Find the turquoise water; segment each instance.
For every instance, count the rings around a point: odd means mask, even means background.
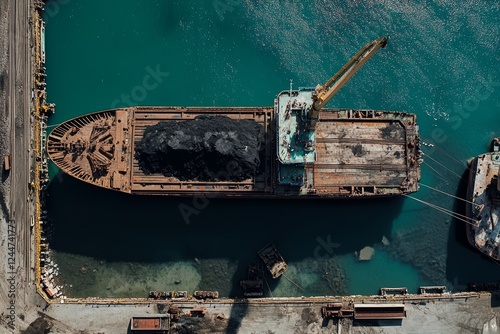
[[[417,113],[422,138],[438,148],[426,150],[421,183],[459,196],[463,195],[463,177],[468,159],[487,150],[492,137],[500,134],[500,5],[490,1],[410,1],[405,4],[388,0],[379,0],[366,3],[347,1],[326,2],[318,0],[301,3],[294,1],[257,2],[228,0],[213,1],[71,1],[65,3],[49,2],[46,12],[47,85],[49,100],[58,106],[49,123],[55,124],[85,113],[126,105],[271,106],[278,91],[288,89],[291,78],[296,86],[313,86],[328,80],[362,45],[384,34],[391,37],[388,47],[378,52],[332,101],[330,106],[400,110]],[[406,286],[414,293],[419,285],[444,284],[453,290],[463,289],[467,282],[499,280],[500,268],[467,246],[464,224],[409,198],[351,201],[228,201],[212,199],[186,222],[178,207],[196,205],[189,199],[134,197],[94,188],[51,170],[55,176],[49,189],[52,244],[67,296],[143,296],[149,289],[174,290],[216,289],[224,295],[240,295],[238,281],[245,276],[247,265],[257,260],[256,251],[270,240],[275,243],[291,266],[287,275],[300,289],[285,279],[269,282],[268,295],[375,294],[381,286]],[[424,187],[414,197],[457,211],[464,210],[459,201]],[[360,263],[354,254],[367,245],[376,248],[372,261]],[[391,244],[381,244],[384,236]]]

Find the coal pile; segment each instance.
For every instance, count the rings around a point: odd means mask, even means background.
[[[201,115],[192,120],[173,122],[163,122],[147,127],[140,142],[136,144],[136,151],[135,156],[142,171],[146,174],[160,173],[166,176],[173,176],[181,180],[214,181],[234,181],[239,182],[254,176],[258,171],[260,163],[260,152],[263,145],[264,130],[261,125],[251,120],[235,120],[225,116],[209,116]]]

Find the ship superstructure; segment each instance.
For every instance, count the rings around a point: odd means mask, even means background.
[[[325,105],[335,94],[373,54],[387,43],[385,36],[367,44],[338,72],[325,85],[312,88],[289,89],[278,94],[273,107],[135,107],[114,109],[86,115],[69,120],[56,127],[48,137],[47,152],[54,163],[65,172],[89,183],[127,193],[140,194],[190,196],[216,191],[220,196],[321,197],[353,197],[398,195],[417,191],[420,174],[421,153],[416,116],[408,113],[374,110],[324,109]],[[263,131],[260,166],[253,175],[244,180],[217,180],[183,179],[158,173],[149,173],[141,167],[135,152],[147,128],[162,122],[178,122],[191,121],[202,115],[225,116],[235,120],[250,120],[262,126]],[[213,171],[223,175],[225,170]]]

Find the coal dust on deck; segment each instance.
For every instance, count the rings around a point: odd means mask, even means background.
[[[224,116],[201,115],[192,120],[177,122],[160,122],[146,128],[142,139],[136,146],[135,156],[141,169],[146,175],[160,173],[168,177],[175,177],[182,181],[188,180],[201,181],[232,181],[239,182],[251,178],[259,171],[261,156],[264,146],[264,131],[263,126],[252,120],[237,120]]]

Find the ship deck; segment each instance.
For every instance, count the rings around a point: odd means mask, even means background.
[[[330,109],[320,112],[320,121],[316,127],[316,162],[304,164],[307,181],[302,188],[294,187],[287,188],[277,184],[278,163],[276,153],[275,111],[272,107],[226,108],[204,107],[132,107],[89,114],[67,121],[55,128],[49,136],[47,150],[50,157],[63,171],[86,182],[110,189],[133,194],[166,195],[186,196],[211,193],[230,196],[267,196],[288,197],[308,195],[312,197],[344,197],[392,195],[417,191],[420,172],[417,125],[414,114],[370,110]],[[260,174],[241,182],[219,182],[185,181],[159,174],[144,174],[135,158],[135,146],[142,138],[146,127],[162,122],[189,120],[203,114],[217,114],[240,120],[244,119],[253,120],[262,125],[264,129],[262,168]]]
[[[479,156],[474,159],[471,166],[468,188],[468,200],[475,204],[467,204],[467,217],[476,222],[475,224],[467,224],[467,236],[470,243],[480,251],[494,259],[500,262],[500,199],[495,195],[498,191],[496,190],[497,186],[500,164],[500,154],[497,152],[490,152]]]
[[[132,122],[129,109],[118,109],[89,114],[69,120],[59,125],[50,133],[47,143],[47,152],[54,163],[65,172],[81,180],[101,187],[113,189],[129,193],[131,175],[129,167],[131,156],[130,127]]]
[[[408,114],[366,110],[362,111],[352,110],[333,110],[320,112],[320,120],[316,128],[316,145],[317,161],[307,167],[309,175],[313,175],[316,193],[322,195],[333,194],[346,195],[350,196],[354,195],[394,193],[410,189],[417,190],[420,172],[417,166],[415,147],[418,137],[414,118]]]
[[[223,115],[235,119],[241,120],[245,119],[252,120],[262,125],[265,130],[264,146],[265,154],[263,173],[253,178],[239,182],[221,182],[181,181],[174,177],[167,177],[160,174],[146,175],[139,167],[138,161],[134,158],[132,167],[130,192],[136,194],[165,194],[180,195],[216,192],[232,193],[233,195],[250,193],[259,194],[272,193],[273,189],[272,181],[274,174],[274,160],[269,158],[274,155],[274,134],[270,127],[273,120],[273,109],[256,107],[250,108],[212,108],[204,107],[196,108],[136,107],[134,113],[134,120],[132,133],[134,144],[141,140],[146,127],[165,121],[176,121],[189,120],[204,114],[212,114]]]

